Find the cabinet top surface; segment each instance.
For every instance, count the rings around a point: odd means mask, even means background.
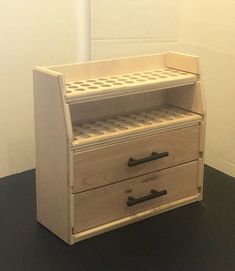
[[[139,93],[146,92],[192,84],[199,80],[200,70],[199,60],[197,56],[193,56],[174,52],[169,52],[152,55],[138,56],[134,57],[103,60],[54,66],[42,67],[36,67],[35,69],[48,75],[60,78],[60,90],[63,94],[67,103],[79,103],[116,97]]]

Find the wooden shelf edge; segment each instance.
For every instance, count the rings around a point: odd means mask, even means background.
[[[128,140],[133,140],[152,135],[170,131],[177,129],[185,128],[191,126],[199,124],[202,121],[198,119],[193,121],[187,122],[178,123],[174,125],[152,129],[146,129],[141,132],[139,131],[135,133],[131,133],[127,134],[124,136],[113,138],[115,137],[105,138],[104,140],[81,145],[77,144],[71,144],[70,149],[76,152],[85,151],[92,149],[96,149],[98,148],[120,143],[125,142]]]
[[[66,103],[71,104],[77,104],[87,102],[95,101],[99,100],[108,99],[124,96],[132,95],[142,93],[147,93],[162,90],[171,88],[175,88],[183,86],[191,85],[195,84],[198,80],[197,78],[193,78],[195,79],[186,80],[183,82],[171,83],[167,82],[169,83],[162,85],[152,84],[135,86],[131,87],[124,87],[119,90],[110,91],[99,93],[89,95],[67,96],[65,97]],[[143,87],[145,88],[147,89],[143,89]]]

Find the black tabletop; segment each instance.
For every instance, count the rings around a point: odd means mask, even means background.
[[[35,191],[35,171],[33,170],[0,179],[0,271],[6,271],[70,271],[74,270],[95,271],[123,271],[127,270],[156,271],[195,271],[218,271],[235,271],[235,180],[228,176],[209,167],[205,168],[205,177],[204,200],[159,215],[83,241],[71,246],[66,244],[41,225],[36,222]]]

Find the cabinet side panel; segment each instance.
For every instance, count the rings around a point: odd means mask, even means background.
[[[196,83],[196,84],[188,86],[184,86],[173,89],[171,89],[167,90],[166,95],[166,103],[171,105],[185,109],[199,114],[204,115],[206,114],[205,102],[204,101],[203,90],[201,86],[201,82],[200,81]]]
[[[68,189],[67,178],[68,180],[67,161],[68,157],[67,150],[67,142],[68,138],[66,132],[65,117],[62,93],[60,90],[60,76],[52,75],[38,70],[34,70],[34,93],[35,115],[36,158],[36,178],[37,200],[37,220],[65,241],[68,242],[69,238],[68,207]]]
[[[181,70],[192,73],[199,74],[200,71],[199,66],[199,58],[196,56],[179,53],[173,52],[168,52],[167,57],[167,67],[176,69]]]

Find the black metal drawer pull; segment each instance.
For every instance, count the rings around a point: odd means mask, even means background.
[[[152,152],[152,154],[150,156],[138,159],[130,158],[129,159],[128,163],[128,167],[131,167],[141,164],[155,160],[160,159],[169,155],[169,153],[167,152],[158,153],[156,152]]]
[[[167,190],[158,191],[154,190],[151,190],[149,195],[144,196],[139,198],[129,197],[128,196],[127,206],[131,206],[139,203],[153,199],[157,197],[159,197],[167,194]]]

